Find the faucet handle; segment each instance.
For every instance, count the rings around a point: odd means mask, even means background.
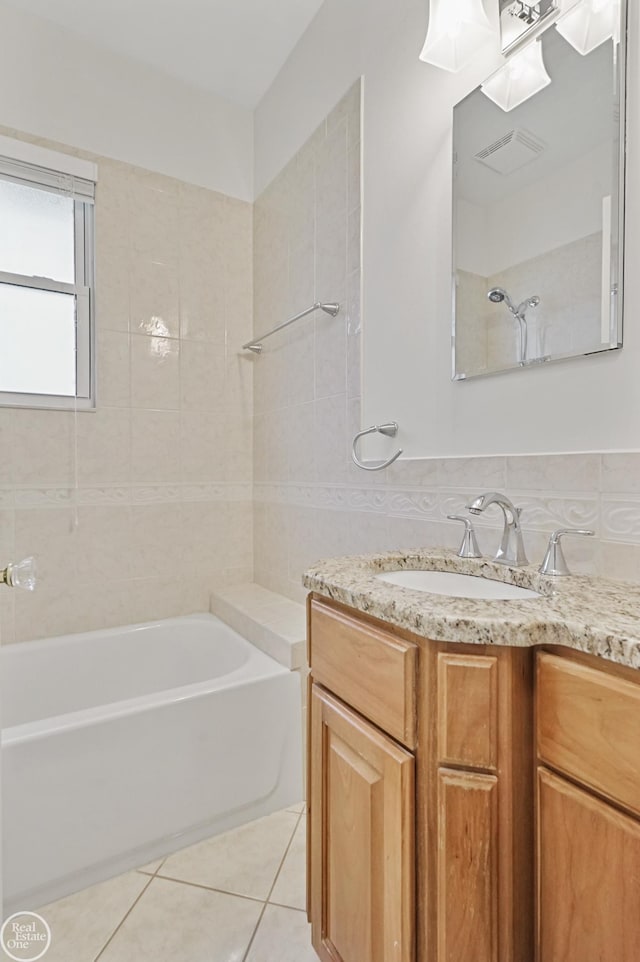
[[[483,557],[482,553],[480,552],[472,522],[469,518],[459,515],[448,515],[448,520],[461,522],[465,525],[465,529],[462,542],[458,551],[458,557],[463,558],[470,558],[477,559]]]
[[[562,537],[566,535],[573,535],[589,537],[596,535],[593,530],[579,529],[563,529],[562,528],[554,531],[550,537],[546,555],[539,569],[540,573],[544,575],[555,576],[567,576],[571,574],[565,559],[561,543]]]
[[[36,565],[33,557],[29,557],[18,563],[9,564],[4,570],[0,571],[0,584],[5,584],[9,587],[14,588],[19,588],[30,591],[34,590],[37,582],[36,573]]]

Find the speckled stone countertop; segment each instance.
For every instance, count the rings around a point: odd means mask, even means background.
[[[306,571],[302,582],[308,589],[420,636],[436,641],[487,645],[529,647],[539,645],[560,645],[601,657],[622,665],[640,669],[640,586],[588,577],[541,577],[536,567],[511,568],[485,560],[464,560],[446,549],[420,550],[348,557],[319,562]],[[543,597],[533,599],[501,601],[454,598],[391,585],[374,577],[383,571],[428,569],[480,576],[535,590]]]

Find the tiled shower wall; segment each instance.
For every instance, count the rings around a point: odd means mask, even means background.
[[[252,369],[237,349],[252,332],[252,205],[120,163],[82,153],[99,165],[96,211],[98,405],[96,413],[0,409],[0,537],[2,563],[35,554],[41,582],[35,594],[3,590],[0,611],[3,643],[207,610],[212,583],[250,580],[252,571]],[[73,149],[26,137],[22,138],[73,154]],[[3,135],[22,136],[3,128]]]
[[[300,578],[305,566],[322,557],[400,547],[428,545],[458,546],[461,526],[447,521],[447,515],[459,512],[471,497],[490,489],[506,491],[521,508],[530,561],[541,562],[549,533],[556,527],[595,528],[597,539],[566,539],[566,556],[577,573],[591,573],[640,582],[640,454],[496,457],[459,459],[400,461],[381,474],[367,474],[350,463],[351,441],[360,424],[360,85],[355,86],[255,204],[254,279],[256,331],[265,329],[319,299],[340,300],[345,309],[334,321],[318,315],[265,342],[265,353],[255,361],[254,489],[255,497],[255,578],[264,585],[300,601],[304,595]],[[497,549],[500,524],[499,508],[478,521],[480,546],[488,555]]]

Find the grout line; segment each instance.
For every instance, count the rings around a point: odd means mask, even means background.
[[[300,908],[282,903],[271,901],[267,903],[269,906],[280,907],[289,910],[301,913],[305,913],[307,909],[300,909]]]
[[[202,890],[224,894],[230,896],[262,904],[266,901],[261,898],[243,895],[236,892],[213,887],[198,883],[192,882],[166,875],[156,874],[153,878],[197,888]]]
[[[153,877],[149,877],[149,880],[116,927],[101,949],[95,957],[94,962],[98,962],[98,961],[132,912],[153,881]]]
[[[248,944],[245,952],[242,958],[242,962],[247,962],[248,957],[264,915],[267,906],[289,851],[302,816],[301,812],[298,817],[289,841],[281,860],[277,871],[258,919],[255,927]]]

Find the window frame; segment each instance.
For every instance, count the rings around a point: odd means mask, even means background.
[[[32,188],[72,196],[74,205],[74,243],[75,283],[65,283],[44,277],[16,274],[0,270],[0,284],[73,295],[75,300],[76,362],[76,395],[66,395],[0,391],[0,407],[10,407],[72,411],[96,411],[95,258],[95,217],[93,193],[87,192],[86,182],[80,192],[74,191],[74,177],[80,177],[95,187],[97,180],[97,169],[95,165],[69,155],[61,154],[29,144],[0,137],[0,179],[20,183]],[[20,176],[20,167],[29,172],[27,176]],[[10,153],[6,149],[7,144],[11,144]]]

